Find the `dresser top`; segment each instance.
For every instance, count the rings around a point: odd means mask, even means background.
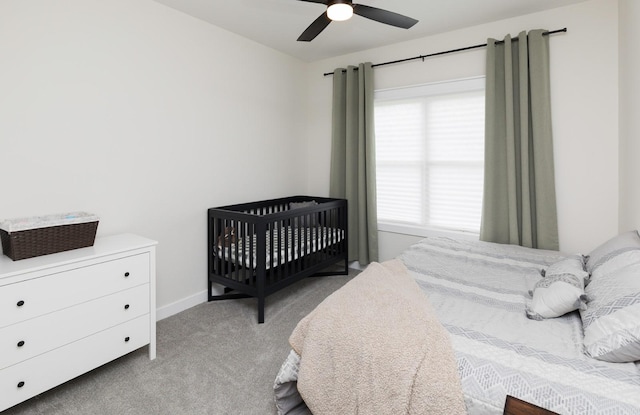
[[[124,252],[147,248],[157,245],[157,242],[134,234],[120,234],[112,236],[97,237],[93,246],[47,255],[15,261],[4,255],[0,256],[0,279],[8,278],[23,273],[36,271],[56,265],[63,265]]]

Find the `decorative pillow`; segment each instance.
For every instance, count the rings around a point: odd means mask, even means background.
[[[312,201],[294,202],[290,202],[289,205],[289,209],[295,209],[308,207],[312,206],[316,206],[318,203],[314,200],[310,200]]]
[[[309,216],[307,215],[298,218],[298,217],[294,218],[293,222],[293,226],[297,228],[299,219],[302,226],[305,227],[315,227],[317,223],[317,215],[314,214]],[[318,201],[313,200],[309,201],[297,202],[289,202],[289,209],[291,210],[309,207],[318,205]]]
[[[616,266],[612,271],[600,274],[590,282],[585,291],[589,299],[586,310],[581,311],[584,333],[584,345],[586,353],[592,357],[600,360],[612,362],[631,362],[640,360],[640,252],[636,251],[619,255],[618,258],[625,257],[628,264],[624,266]],[[608,268],[605,262],[599,269],[603,271]]]
[[[635,258],[629,261],[629,253],[633,252],[640,253],[640,235],[634,230],[619,235],[607,241],[592,251],[589,255],[586,265],[586,269],[592,277],[610,273],[629,264],[635,260]],[[636,257],[632,253],[631,258]]]
[[[538,320],[558,317],[572,311],[585,308],[586,297],[584,293],[584,285],[588,275],[584,268],[584,256],[576,254],[563,259],[553,264],[544,271],[544,278],[537,282],[532,292],[532,300],[527,304],[526,313],[528,318]]]

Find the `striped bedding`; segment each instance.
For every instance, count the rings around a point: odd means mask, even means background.
[[[531,249],[515,246],[439,237],[425,239],[406,250],[400,257],[431,302],[441,322],[450,334],[457,361],[468,413],[475,415],[502,414],[507,394],[564,415],[640,414],[640,363],[606,363],[584,355],[582,324],[579,313],[574,312],[559,318],[539,321],[527,319],[525,309],[528,292],[541,277],[540,270],[565,257],[557,252]],[[276,386],[288,388],[295,383],[298,356],[292,351],[276,379]],[[286,389],[287,401],[279,400],[276,388],[276,404],[279,413],[305,413],[300,398]]]
[[[528,319],[525,314],[525,302],[529,291],[540,278],[540,270],[562,258],[557,252],[530,249],[511,245],[502,245],[437,237],[423,240],[404,252],[400,257],[429,298],[444,326],[450,333],[457,359],[467,407],[469,414],[501,414],[506,394],[511,395],[561,414],[640,414],[640,363],[607,363],[590,358],[584,354],[582,324],[579,313],[575,312],[559,318],[540,321]]]
[[[325,227],[315,227],[289,226],[267,231],[265,240],[266,244],[266,270],[275,267],[323,249],[344,239],[344,230]],[[236,264],[240,263],[245,267],[255,269],[257,265],[257,235],[248,235],[227,247],[218,246],[215,254],[222,258],[229,259]]]

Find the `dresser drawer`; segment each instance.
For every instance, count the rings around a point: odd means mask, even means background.
[[[148,283],[128,290],[123,291],[19,323],[0,329],[0,369],[7,367],[101,331],[149,313],[150,292]]]
[[[123,324],[98,333],[16,365],[0,370],[0,411],[4,410],[81,374],[150,343],[149,328],[149,316],[146,315]]]
[[[62,309],[100,297],[150,282],[149,253],[145,253],[127,257],[90,265],[56,273],[56,269],[52,267],[52,273],[45,276],[6,286],[0,287],[0,328],[4,327]]]

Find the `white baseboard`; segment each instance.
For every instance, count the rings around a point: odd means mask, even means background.
[[[348,264],[348,268],[362,271],[366,269],[366,266],[362,266],[359,262],[360,261],[353,261]]]
[[[203,290],[203,291],[169,304],[156,309],[156,320],[159,321],[166,318],[188,309],[197,305],[207,302],[208,298],[207,294],[207,290]]]
[[[206,289],[202,291],[182,299],[156,309],[156,321],[159,321],[198,305],[208,301],[208,294]],[[212,292],[213,295],[218,295],[223,293],[223,289],[222,286],[214,285]],[[361,266],[357,261],[355,261],[349,264],[349,268],[362,270],[366,268]]]

